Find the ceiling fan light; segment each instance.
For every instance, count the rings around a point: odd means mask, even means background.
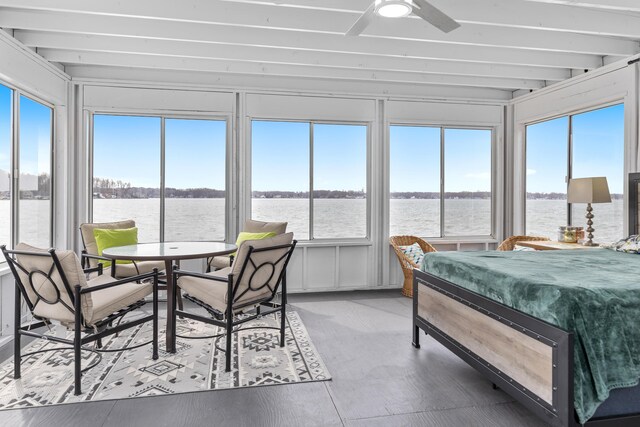
[[[375,13],[380,16],[392,18],[407,17],[412,11],[412,5],[411,0],[375,0]]]

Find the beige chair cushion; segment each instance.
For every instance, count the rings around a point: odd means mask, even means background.
[[[285,234],[288,223],[286,222],[267,222],[252,220],[250,219],[245,221],[243,231],[248,232],[254,233],[269,232],[273,232],[278,235]]]
[[[219,269],[230,267],[231,264],[229,256],[217,256],[212,258],[210,265],[212,268]]]
[[[152,293],[154,286],[150,283],[139,284],[134,282],[120,285],[91,293],[93,304],[93,309],[91,313],[83,313],[85,317],[85,324],[89,326],[105,318],[111,314],[136,302],[143,299]],[[88,281],[88,286],[90,287],[108,283],[115,280],[108,275],[104,274]]]
[[[268,287],[261,288],[267,281],[272,289],[275,287],[278,278],[284,266],[284,260],[275,265],[275,270],[267,265],[260,267],[265,262],[275,262],[287,252],[288,248],[284,248],[277,250],[251,254],[252,263],[249,262],[245,271],[237,286],[236,297],[234,304],[242,304],[263,298],[271,293]],[[231,273],[234,277],[234,282],[237,280],[249,251],[249,247],[253,247],[256,249],[291,244],[294,234],[290,232],[266,239],[256,240],[249,240],[242,243],[238,249],[236,258],[234,260]],[[254,264],[260,268],[256,271],[252,264]],[[250,290],[243,295],[239,297],[246,289]]]
[[[143,274],[152,272],[155,267],[158,271],[162,271],[165,269],[165,265],[164,261],[137,261],[134,263],[120,264],[116,264],[116,278],[125,278],[134,276],[139,274]],[[103,272],[109,276],[111,267],[107,267]]]
[[[31,278],[21,270],[17,269],[18,274],[23,285],[28,298],[34,306],[33,313],[39,317],[64,322],[73,321],[73,304],[68,292],[65,287],[58,269],[54,267],[52,256],[16,255],[17,263],[31,273],[39,270],[45,274],[37,273],[31,274]],[[59,260],[68,283],[73,293],[76,285],[87,287],[87,282],[78,257],[72,250],[57,250],[56,254]],[[37,248],[20,242],[14,250],[21,251],[48,253],[47,249]],[[93,305],[91,296],[85,295],[82,299],[82,308],[84,313],[91,313]],[[42,299],[38,300],[37,293],[50,302],[58,299],[58,292],[61,299],[71,310],[60,302],[49,304]],[[45,276],[51,272],[51,281]]]
[[[245,221],[244,227],[242,231],[252,233],[259,233],[272,232],[278,235],[285,234],[288,223],[286,222],[267,222],[252,220],[251,219]],[[209,263],[210,267],[217,269],[225,268],[231,265],[230,258],[227,254],[227,256],[222,256],[214,257]]]
[[[104,223],[85,223],[80,225],[80,230],[85,248],[88,254],[93,255],[99,255],[94,233],[94,229],[98,228],[103,229],[126,229],[135,227],[135,221],[131,220],[125,220],[123,221]],[[90,267],[97,267],[97,260],[93,259],[89,259]]]
[[[218,277],[224,279],[225,281],[208,280],[189,276],[183,276],[179,277],[177,282],[179,287],[188,294],[201,301],[209,305],[215,309],[223,313],[226,311],[227,282],[228,276],[232,267],[227,267],[220,270],[214,271],[206,274],[210,276]]]
[[[228,298],[226,282],[205,279],[186,276],[178,277],[178,286],[188,294],[220,311],[225,312]],[[233,274],[234,287],[251,245],[254,249],[290,244],[293,239],[293,233],[287,233],[267,239],[245,241],[240,246],[236,257],[232,266],[208,273],[206,275],[227,279],[229,274]],[[237,295],[249,288],[251,282],[251,287],[260,287],[268,280],[273,290],[284,265],[284,260],[277,264],[272,276],[271,267],[263,267],[254,275],[255,268],[249,263],[238,286]],[[259,302],[270,296],[271,292],[267,286],[257,291],[250,290],[233,304],[252,307],[252,302]],[[259,266],[266,261],[275,262],[287,252],[288,248],[252,254],[252,261]],[[233,310],[236,312],[243,309]]]

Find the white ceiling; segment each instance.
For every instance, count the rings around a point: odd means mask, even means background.
[[[640,52],[640,0],[430,0],[433,4],[463,25],[446,35],[417,17],[394,19],[376,17],[374,23],[358,38],[343,35],[373,0],[82,0],[0,0],[0,25],[17,39],[51,62],[60,63],[70,76],[109,75],[103,70],[110,70],[114,76],[122,76],[122,70],[175,70],[219,76],[291,78],[306,80],[311,85],[319,80],[343,85],[355,82],[374,82],[379,85],[414,88],[441,86],[512,91],[537,89]]]

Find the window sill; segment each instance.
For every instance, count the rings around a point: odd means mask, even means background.
[[[349,246],[372,246],[371,240],[362,238],[364,239],[328,239],[308,240],[304,240],[298,241],[297,247],[334,247],[338,246],[342,247]]]
[[[499,243],[498,240],[490,236],[454,236],[456,237],[433,238],[422,238],[431,244],[461,244],[484,243]]]

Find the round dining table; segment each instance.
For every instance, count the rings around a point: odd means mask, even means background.
[[[173,324],[175,320],[171,314],[176,300],[169,298],[173,291],[173,273],[172,268],[175,261],[206,258],[230,254],[238,250],[236,245],[218,242],[197,242],[181,241],[179,242],[141,243],[132,245],[112,247],[103,250],[102,256],[116,260],[141,261],[164,261],[165,265],[167,285],[167,316],[166,339],[166,351],[171,353],[175,352],[173,336]]]

